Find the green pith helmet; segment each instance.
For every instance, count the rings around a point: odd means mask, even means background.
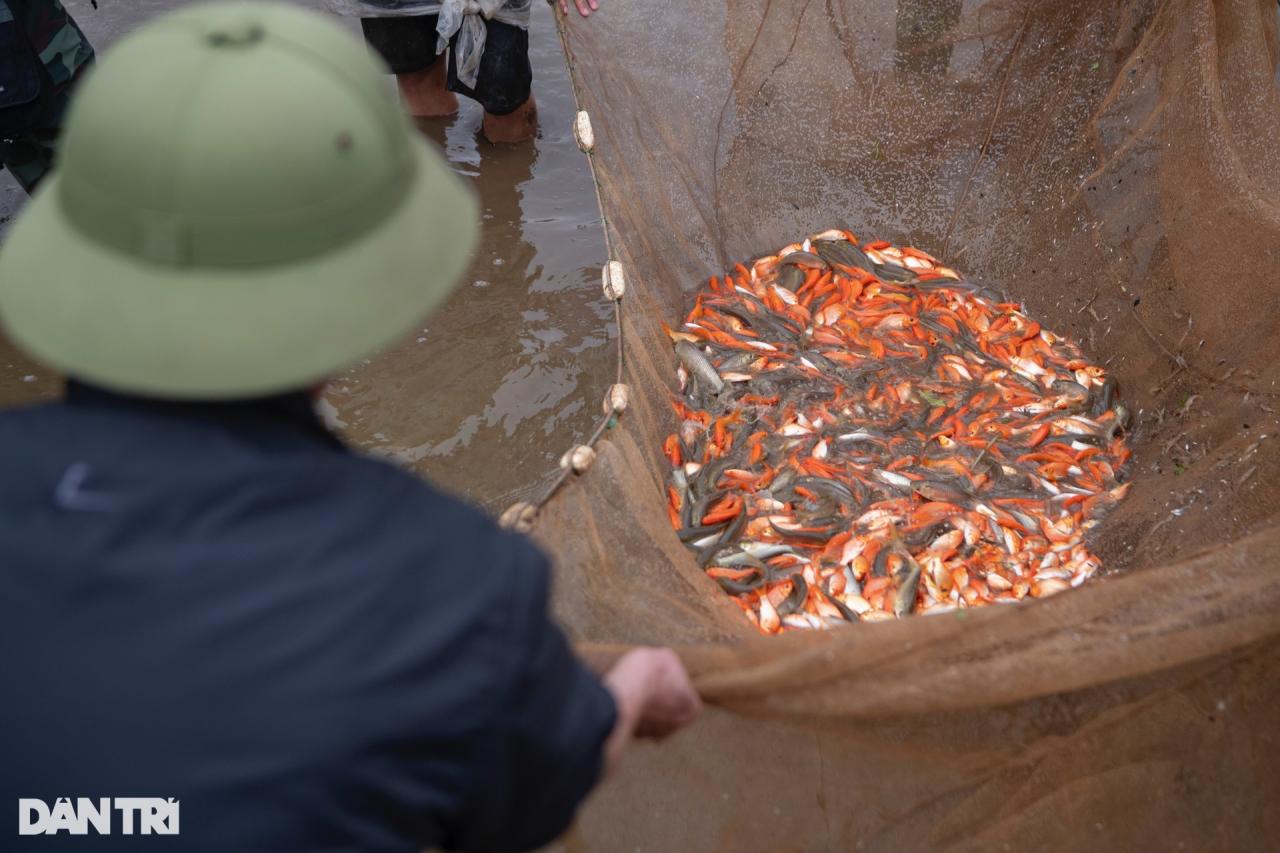
[[[478,230],[478,206],[466,187],[415,132],[393,98],[385,79],[358,40],[318,14],[283,5],[243,1],[200,6],[163,16],[119,42],[90,73],[70,108],[57,168],[24,210],[0,250],[0,314],[11,338],[38,360],[97,385],[150,396],[216,399],[242,398],[305,387],[409,333],[449,291],[468,263]]]

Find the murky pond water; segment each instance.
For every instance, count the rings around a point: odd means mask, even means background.
[[[467,177],[480,198],[484,217],[480,247],[470,269],[455,294],[406,341],[336,377],[324,397],[325,416],[357,447],[386,456],[496,510],[529,492],[553,470],[559,454],[590,429],[612,368],[607,344],[614,333],[611,312],[599,291],[599,269],[605,253],[587,161],[575,146],[571,131],[574,103],[550,8],[534,4],[529,46],[542,128],[533,143],[493,146],[480,137],[481,108],[464,98],[457,117],[418,121],[421,132],[440,146],[459,173]],[[0,339],[0,406],[56,396],[62,384],[56,375],[29,362]],[[69,7],[99,49],[172,3],[111,4],[99,12],[72,1]],[[6,223],[26,198],[6,173],[0,173],[0,213]],[[323,0],[305,4],[323,9]]]

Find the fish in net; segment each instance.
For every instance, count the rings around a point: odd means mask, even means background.
[[[763,633],[951,611],[1051,595],[1081,584],[1097,573],[1101,562],[1085,545],[1085,536],[1128,491],[1122,466],[1130,455],[1123,436],[1130,417],[1105,369],[1086,360],[1077,345],[1034,321],[1019,306],[973,285],[923,251],[879,241],[862,244],[849,232],[830,229],[711,280],[678,330],[666,330],[676,349],[681,395],[673,404],[681,423],[662,448],[672,467],[667,494],[671,523],[702,565]]]

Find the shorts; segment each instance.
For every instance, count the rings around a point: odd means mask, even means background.
[[[453,50],[448,51],[447,89],[477,101],[492,115],[508,115],[526,102],[531,94],[532,72],[528,54],[528,31],[499,21],[485,21],[487,30],[485,48],[480,63],[475,88],[467,87],[457,79]],[[377,51],[395,74],[415,73],[431,67],[437,60],[437,15],[423,16],[364,18],[361,23],[366,43]]]

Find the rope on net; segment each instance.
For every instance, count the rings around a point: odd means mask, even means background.
[[[608,388],[603,401],[603,414],[590,435],[584,442],[569,449],[560,458],[559,471],[545,488],[533,499],[514,503],[500,515],[499,525],[525,534],[533,528],[539,511],[569,480],[585,473],[596,460],[595,445],[606,432],[615,426],[629,403],[629,387],[623,383],[624,359],[624,337],[622,319],[622,301],[626,288],[624,267],[615,257],[608,223],[604,211],[601,189],[594,156],[595,140],[590,116],[582,107],[564,19],[553,11],[561,46],[565,56],[576,112],[573,130],[578,146],[587,157],[601,222],[607,260],[602,269],[602,287],[604,295],[613,305],[617,347],[615,382]]]

